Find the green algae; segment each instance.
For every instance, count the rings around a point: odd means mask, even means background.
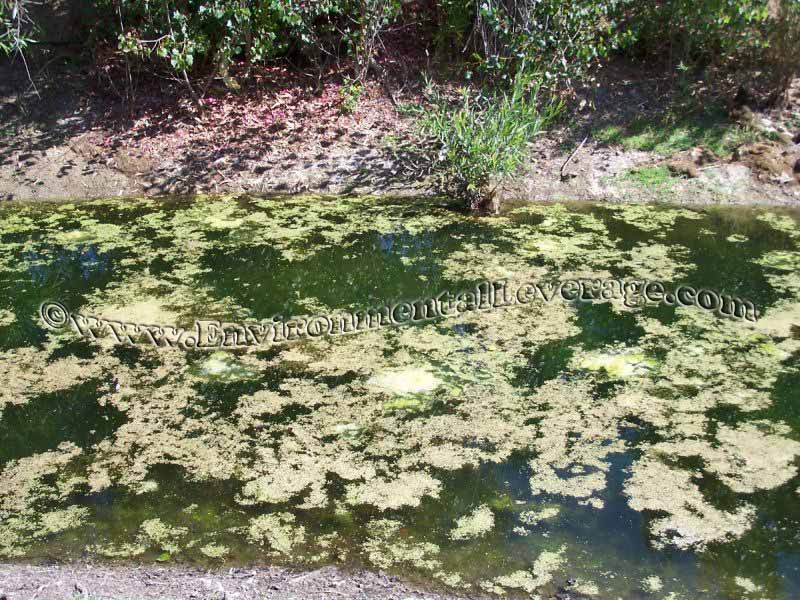
[[[451,531],[449,535],[450,539],[455,540],[464,540],[471,539],[483,536],[494,527],[494,514],[490,508],[485,505],[481,505],[468,514],[457,519],[455,526]]]
[[[0,327],[4,327],[13,324],[16,320],[16,316],[14,312],[9,310],[4,309],[0,309]]]
[[[647,357],[643,353],[629,352],[622,349],[605,353],[590,353],[578,362],[577,367],[591,371],[602,372],[612,379],[626,379],[649,374],[657,365],[656,361]]]
[[[43,393],[61,394],[89,377],[110,382],[98,400],[125,415],[110,435],[83,449],[66,445],[0,465],[0,504],[0,555],[26,558],[55,543],[109,558],[170,556],[170,560],[248,561],[260,556],[293,564],[361,560],[370,567],[417,573],[461,589],[549,594],[572,572],[579,573],[578,593],[631,596],[648,576],[679,582],[671,593],[692,597],[695,562],[687,558],[671,576],[665,551],[708,555],[721,547],[744,548],[764,532],[760,513],[787,485],[796,502],[798,420],[775,409],[776,391],[793,371],[800,347],[792,329],[799,321],[794,218],[758,215],[775,242],[754,226],[735,234],[700,211],[659,207],[521,206],[496,219],[464,217],[440,204],[380,204],[370,199],[256,198],[226,196],[182,202],[87,203],[43,214],[30,208],[3,223],[0,261],[7,287],[28,299],[6,309],[34,341],[0,349],[0,362],[8,374],[1,405],[23,405]],[[773,298],[754,324],[722,319],[694,308],[656,309],[597,303],[581,306],[558,301],[462,315],[440,322],[233,352],[206,353],[141,347],[127,355],[108,337],[85,344],[91,355],[80,355],[65,332],[39,334],[32,316],[43,299],[67,294],[73,311],[126,321],[185,326],[195,319],[243,320],[358,306],[422,296],[497,276],[515,283],[545,278],[608,277],[615,273],[712,287],[739,280],[742,297],[767,286]],[[58,284],[20,284],[67,252],[90,245],[100,252]],[[705,577],[712,597],[736,582],[731,569]],[[111,493],[129,498],[128,509],[95,510],[97,499]],[[638,550],[628,564],[612,537]],[[733,245],[749,259],[735,265],[725,261]],[[700,243],[684,229],[723,233]],[[476,492],[476,483],[497,472],[497,484]],[[789,529],[797,518],[790,507],[780,506]],[[114,274],[100,284],[91,278],[104,267]],[[792,558],[797,544],[787,538],[780,550]],[[123,524],[89,531],[111,517]],[[758,576],[752,584],[772,589]]]
[[[304,542],[306,535],[305,528],[301,525],[295,525],[295,516],[289,513],[264,514],[251,520],[248,530],[248,537],[251,541],[268,546],[277,553],[287,555],[291,553],[293,547]]]
[[[258,370],[256,366],[251,366],[237,359],[228,352],[220,351],[213,353],[197,364],[194,372],[198,377],[214,381],[231,382],[246,379],[252,379],[258,376]]]
[[[419,368],[412,368],[400,371],[394,371],[380,374],[369,379],[367,383],[387,392],[397,395],[417,394],[432,391],[439,387],[443,382],[434,375],[429,369]]]
[[[171,556],[179,553],[182,548],[181,541],[188,533],[188,529],[180,527],[171,526],[165,523],[160,519],[150,519],[142,523],[140,529],[140,540],[143,545],[155,547]]]

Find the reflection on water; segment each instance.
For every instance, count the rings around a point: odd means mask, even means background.
[[[516,205],[497,218],[467,217],[435,201],[378,201],[367,198],[266,198],[236,197],[4,206],[0,212],[0,362],[5,377],[0,402],[0,558],[30,560],[51,556],[223,564],[353,565],[389,570],[431,585],[509,595],[567,590],[573,597],[792,598],[800,595],[800,397],[800,226],[792,211],[584,205]],[[92,342],[42,328],[36,314],[42,300],[59,300],[76,312],[147,324],[184,325],[196,319],[248,320],[368,307],[455,291],[489,278],[514,282],[571,277],[645,277],[708,288],[752,299],[763,312],[758,324],[720,319],[699,309],[656,306],[629,309],[618,302],[536,304],[491,312],[471,312],[445,321],[224,353],[116,346],[108,338]]]

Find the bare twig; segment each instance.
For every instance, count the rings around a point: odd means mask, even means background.
[[[565,181],[567,177],[565,175],[564,171],[567,166],[573,159],[581,149],[584,145],[588,139],[587,135],[575,150],[574,150],[562,165],[560,169],[560,177],[561,181]]]

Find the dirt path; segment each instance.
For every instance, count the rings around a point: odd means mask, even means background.
[[[218,572],[178,567],[114,567],[88,564],[84,565],[34,566],[0,564],[0,598],[7,600],[78,600],[84,598],[95,600],[196,600],[271,600],[361,599],[378,600],[454,600],[467,597],[427,592],[385,574],[362,571],[347,573],[333,567],[327,567],[307,572],[295,572],[280,568],[232,569]]]

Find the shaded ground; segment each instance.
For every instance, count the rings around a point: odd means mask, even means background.
[[[206,571],[197,569],[173,567],[113,567],[96,565],[56,566],[27,566],[0,564],[0,597],[10,600],[76,600],[89,597],[94,600],[151,599],[167,600],[178,599],[225,600],[251,599],[312,600],[327,598],[384,600],[395,599],[410,600],[414,599],[447,600],[465,597],[425,592],[392,576],[362,571],[349,574],[330,567],[304,573],[294,572],[279,568],[233,569],[222,571]]]
[[[301,191],[414,193],[415,183],[401,176],[388,148],[388,140],[401,138],[411,123],[399,119],[392,102],[377,84],[365,92],[355,113],[346,113],[339,83],[327,83],[318,91],[310,78],[290,75],[281,67],[264,70],[251,88],[239,94],[223,91],[209,95],[201,111],[187,99],[176,101],[171,87],[138,91],[136,113],[130,116],[119,100],[89,92],[85,79],[89,75],[72,66],[48,66],[50,84],[39,83],[36,97],[23,70],[1,66],[0,82],[0,195],[7,199],[40,199],[236,191],[296,193]],[[403,97],[399,86],[396,97]]]
[[[229,191],[418,194],[431,189],[409,166],[397,160],[394,148],[403,144],[414,123],[401,115],[403,105],[420,102],[419,83],[410,65],[387,65],[392,99],[383,85],[373,83],[363,94],[355,112],[346,111],[346,97],[335,73],[319,88],[313,78],[280,67],[264,68],[241,93],[212,89],[200,110],[187,99],[176,100],[174,84],[137,89],[135,114],[130,114],[119,98],[94,92],[86,78],[98,76],[79,67],[52,62],[36,75],[38,98],[20,65],[0,67],[0,195],[7,199],[50,199]],[[647,76],[629,65],[611,65],[602,72],[601,85],[582,95],[576,109],[533,146],[530,165],[504,188],[504,197],[546,200],[572,198],[629,201],[671,200],[681,202],[790,203],[800,200],[800,82],[795,82],[788,109],[762,114],[739,108],[732,113],[718,109],[703,115],[685,115],[675,110],[676,88],[668,78]],[[562,171],[562,166],[585,137],[586,143]]]

